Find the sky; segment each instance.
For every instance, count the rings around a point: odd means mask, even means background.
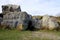
[[[60,14],[60,0],[0,0],[0,12],[2,12],[2,8],[1,7],[2,5],[11,4],[20,5],[21,6],[21,10],[24,11],[26,11],[28,14],[33,15],[47,15],[45,14],[51,15],[55,15],[53,16],[58,15]]]

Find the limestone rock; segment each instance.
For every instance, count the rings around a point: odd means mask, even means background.
[[[54,17],[51,17],[47,15],[45,15],[44,17],[43,15],[42,24],[42,28],[45,29],[53,30],[56,29],[54,30],[59,29],[59,25],[57,21]]]
[[[17,11],[17,12],[21,11],[21,9],[19,5],[13,5],[10,4],[6,5],[2,5],[2,12],[12,12]]]
[[[31,18],[31,16],[25,12],[10,12],[6,13],[3,17],[3,21],[2,24],[8,25],[10,27],[16,27],[21,24],[25,26],[22,27],[24,27],[24,31],[28,26],[28,23]]]
[[[44,15],[42,19],[42,27],[43,29],[47,29],[48,27],[49,22],[48,24],[49,20],[50,17],[48,15]]]
[[[49,21],[49,30],[53,30],[56,29],[54,30],[59,29],[59,25],[56,20],[55,18],[50,18]]]

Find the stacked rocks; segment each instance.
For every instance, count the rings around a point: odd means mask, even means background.
[[[0,24],[4,25],[3,24],[9,27],[16,28],[14,27],[18,28],[17,27],[21,29],[19,30],[24,30],[28,27],[28,23],[30,19],[31,21],[31,17],[28,13],[27,15],[27,12],[21,12],[20,6],[14,5],[3,5],[2,7],[2,11],[4,15],[3,16],[3,22]]]

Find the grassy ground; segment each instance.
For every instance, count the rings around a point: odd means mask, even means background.
[[[45,30],[37,31],[24,31],[12,30],[0,30],[0,40],[60,40],[60,32],[58,31],[59,32],[55,31],[43,31]]]

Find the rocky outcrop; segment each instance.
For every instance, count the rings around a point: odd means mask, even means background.
[[[17,28],[18,30],[36,30],[37,29],[37,30],[40,30],[40,29],[49,29],[49,30],[54,30],[54,29],[57,29],[60,28],[59,25],[60,25],[60,23],[57,22],[56,19],[54,19],[53,17],[50,17],[49,15],[44,15],[43,17],[41,16],[40,17],[38,16],[38,17],[34,17],[32,18],[32,16],[28,14],[27,12],[22,12],[21,9],[19,5],[4,5],[2,6],[2,14],[0,14],[0,23],[1,23],[1,25],[4,25],[2,26],[3,28],[9,28],[10,29],[10,28]],[[39,18],[38,18],[39,17]]]
[[[44,17],[43,15],[42,24],[42,28],[44,29],[55,30],[59,29],[60,28],[58,23],[56,19],[56,18],[48,16],[49,15],[45,15]]]
[[[8,12],[13,12],[17,11],[17,12],[21,11],[21,9],[19,5],[13,5],[9,4],[7,5],[2,5],[2,12],[5,12],[3,13]]]
[[[4,15],[3,16],[3,23],[2,21],[1,25],[6,25],[6,26],[14,28],[18,27],[21,29],[19,30],[23,30],[27,29],[29,20],[31,20],[32,16],[31,18],[31,15],[27,14],[27,12],[21,12],[20,6],[14,5],[3,5],[2,7],[2,11]],[[23,25],[24,26],[22,26],[22,25]],[[21,26],[21,27],[20,27],[20,26]]]

